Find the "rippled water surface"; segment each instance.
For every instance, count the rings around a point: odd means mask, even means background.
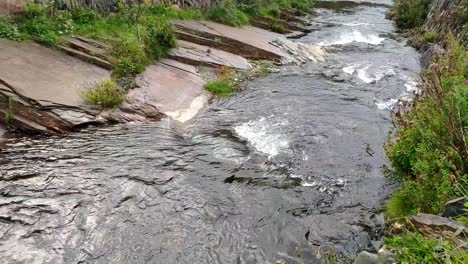
[[[364,249],[372,250],[372,241],[379,239],[383,226],[383,217],[379,209],[392,190],[394,185],[383,177],[382,167],[387,164],[382,146],[391,128],[390,112],[401,99],[410,98],[415,91],[419,68],[417,52],[403,44],[390,21],[385,19],[386,5],[356,5],[347,3],[318,8],[310,20],[318,30],[299,40],[306,43],[319,44],[327,48],[326,62],[296,66],[284,66],[279,73],[248,83],[248,88],[228,100],[214,102],[188,131],[173,130],[170,120],[165,120],[152,124],[131,124],[89,129],[63,137],[39,139],[26,138],[10,143],[0,154],[0,263],[274,263],[281,259],[289,263],[320,263],[316,253],[333,249],[338,257],[351,258]]]

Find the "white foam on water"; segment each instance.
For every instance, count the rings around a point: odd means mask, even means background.
[[[393,98],[386,100],[376,99],[375,102],[376,106],[381,110],[392,110],[394,106],[399,100],[395,98]]]
[[[383,42],[385,39],[373,34],[365,35],[359,31],[355,30],[353,30],[353,31],[342,34],[336,39],[331,41],[325,42],[321,42],[318,44],[323,46],[338,45],[342,45],[351,43],[356,42],[366,43],[374,45],[377,45]]]
[[[349,66],[347,66],[341,69],[346,73],[352,75],[356,70],[359,66],[358,64],[353,64]]]
[[[404,86],[408,92],[414,93],[418,93],[420,89],[418,87],[418,82],[415,80],[410,78],[406,78],[406,82],[405,82]]]
[[[272,157],[282,153],[290,152],[289,141],[285,134],[281,133],[282,130],[289,125],[287,120],[280,120],[274,116],[266,117],[262,117],[258,120],[250,121],[234,127],[235,132],[241,137],[246,139],[255,149]]]
[[[366,83],[370,83],[374,81],[374,78],[373,78],[368,74],[367,69],[370,67],[368,66],[365,67],[357,70],[358,75],[357,75],[359,79],[360,79]]]
[[[390,67],[386,66],[381,67],[373,74],[371,74],[367,71],[370,67],[370,65],[364,66],[362,67],[361,65],[357,64],[352,64],[343,68],[342,69],[344,72],[351,75],[357,72],[357,77],[366,83],[378,82],[379,81],[385,77],[389,76],[393,76],[396,74],[394,69]]]
[[[368,26],[371,24],[360,22],[352,22],[348,23],[343,23],[344,26]]]
[[[319,184],[315,181],[311,182],[313,183],[303,182],[302,181],[301,186],[308,187],[314,187],[318,185]]]

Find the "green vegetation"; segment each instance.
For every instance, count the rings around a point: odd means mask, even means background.
[[[435,42],[437,38],[437,34],[434,32],[427,32],[423,34],[422,39],[426,42],[431,43],[435,43]]]
[[[394,252],[400,263],[405,264],[410,264],[415,263],[422,264],[443,263],[462,264],[468,262],[468,255],[463,249],[458,247],[446,240],[439,238],[425,238],[422,234],[406,231],[402,236],[396,236],[392,238],[386,238],[385,241],[387,248]]]
[[[387,211],[390,217],[405,216],[419,212],[432,213],[440,213],[445,203],[450,199],[461,196],[468,197],[468,83],[468,53],[451,37],[448,42],[450,53],[444,57],[438,59],[437,64],[433,64],[424,75],[424,95],[415,102],[413,109],[400,115],[396,119],[396,123],[399,129],[394,140],[386,146],[388,157],[396,171],[395,178],[403,182],[402,188],[396,192],[388,204]]]
[[[96,83],[89,86],[86,90],[81,93],[81,95],[86,103],[90,105],[98,106],[102,108],[111,108],[120,106],[124,102],[125,98],[126,92],[119,88],[115,82],[111,80],[105,80],[100,83]]]
[[[241,10],[239,8],[237,4],[232,0],[225,0],[218,3],[207,12],[207,19],[224,24],[237,27],[248,24],[249,22],[249,16]]]
[[[285,33],[285,29],[283,25],[276,23],[275,23],[271,25],[271,31],[278,33]]]
[[[0,18],[0,38],[4,38],[16,41],[20,41],[23,40],[23,37],[22,37],[16,24],[11,23],[11,22],[4,19]]]
[[[430,9],[433,0],[396,0],[393,7],[392,12],[392,17],[395,22],[399,28],[404,29],[410,29],[422,26],[425,21]]]

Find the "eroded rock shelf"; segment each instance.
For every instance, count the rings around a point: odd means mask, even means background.
[[[28,132],[47,134],[63,133],[88,123],[109,121],[116,122],[146,121],[157,120],[166,115],[185,123],[192,119],[207,103],[208,97],[203,88],[205,82],[197,70],[199,66],[215,68],[220,67],[229,67],[244,70],[250,70],[252,66],[247,59],[266,59],[285,64],[301,63],[323,59],[319,49],[288,40],[286,36],[255,27],[249,26],[237,28],[206,21],[173,21],[172,24],[179,39],[177,47],[171,50],[169,58],[156,62],[148,67],[144,73],[137,77],[137,87],[129,91],[123,105],[117,109],[107,109],[103,111],[86,106],[79,94],[89,85],[110,78],[113,59],[111,55],[112,47],[94,40],[78,36],[65,37],[61,45],[56,50],[43,47],[35,43],[20,43],[0,38],[0,122],[12,129]],[[298,23],[302,18],[293,19],[292,14],[285,13],[289,20],[281,20],[281,25],[288,29],[287,34],[297,36],[297,32],[303,33],[310,31]],[[258,18],[259,24],[272,22],[265,18]]]

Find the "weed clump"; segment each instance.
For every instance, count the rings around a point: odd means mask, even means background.
[[[91,85],[81,93],[81,95],[85,102],[90,105],[95,106],[102,108],[112,108],[120,106],[125,100],[126,92],[120,89],[114,81],[110,80],[105,80],[99,83],[95,83]]]

